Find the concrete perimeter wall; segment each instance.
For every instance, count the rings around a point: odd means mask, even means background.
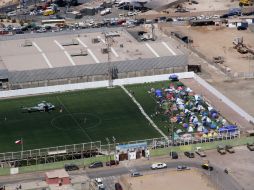
[[[95,88],[108,87],[108,82],[109,81],[106,80],[102,81],[88,82],[82,83],[68,84],[52,86],[39,87],[35,88],[30,88],[14,90],[2,91],[0,91],[0,98],[8,98],[24,96],[33,95],[34,95],[63,92],[70,91],[86,89]],[[168,80],[171,74],[165,74],[163,75],[158,75],[148,76],[138,77],[128,78],[118,79],[114,80],[113,85],[122,85],[135,84],[149,82],[154,82],[159,81]],[[195,73],[191,72],[184,72],[182,73],[177,73],[180,79],[183,78],[193,78]]]
[[[53,93],[63,92],[70,91],[86,89],[95,88],[107,87],[108,86],[108,82],[109,81],[106,80],[102,81],[88,82],[82,83],[70,84],[51,86],[32,88],[13,90],[5,91],[0,91],[0,98],[10,98],[23,96],[34,95]],[[217,90],[204,80],[194,73],[192,72],[183,72],[181,73],[176,73],[179,77],[179,79],[188,78],[192,78],[194,79],[214,95],[220,99],[232,109],[247,120],[248,121],[254,123],[254,118],[233,102]],[[114,80],[113,85],[121,85],[136,84],[150,82],[164,81],[169,79],[170,74],[165,74],[161,75],[148,76],[118,79]]]

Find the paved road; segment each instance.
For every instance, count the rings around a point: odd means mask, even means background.
[[[217,187],[220,189],[225,189],[236,190],[243,189],[235,180],[232,176],[224,173],[224,170],[217,167],[213,165],[214,170],[210,172],[206,171],[201,168],[202,161],[197,159],[192,160],[188,159],[178,161],[174,161],[167,159],[166,163],[169,169],[175,169],[179,165],[184,165],[195,168],[200,169],[204,174],[209,175],[209,177],[215,185]],[[95,169],[81,170],[77,172],[71,172],[70,175],[72,177],[80,175],[87,175],[91,178],[101,177],[106,178],[110,176],[118,176],[126,174],[129,174],[131,170],[135,170],[144,173],[150,173],[151,171],[150,167],[151,163],[148,161],[141,161],[143,162],[138,162],[133,165],[129,166],[123,164],[122,166],[107,168],[99,169]],[[10,177],[10,179],[4,177],[0,177],[0,183],[6,183],[13,184],[32,181],[35,180],[42,180],[44,177],[44,172],[40,172],[33,174],[24,174],[23,178],[15,177],[17,178]],[[158,160],[162,162],[164,160]],[[151,172],[157,172],[156,170]]]

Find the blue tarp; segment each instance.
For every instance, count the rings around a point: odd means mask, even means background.
[[[238,130],[237,126],[233,125],[230,125],[223,127],[219,129],[219,131],[220,133],[225,132],[234,132]]]

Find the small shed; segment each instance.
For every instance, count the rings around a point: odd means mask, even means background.
[[[120,160],[118,161],[129,160],[138,159],[145,156],[147,148],[147,143],[145,142],[141,143],[129,144],[125,144],[116,146],[116,150],[117,154],[116,157]]]
[[[60,170],[49,171],[51,172],[46,172],[46,183],[50,185],[51,184],[58,184],[59,186],[64,185],[70,184],[71,183],[70,180],[69,174],[63,169],[58,169]]]

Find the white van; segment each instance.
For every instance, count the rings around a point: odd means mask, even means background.
[[[8,11],[7,16],[16,16],[17,15],[16,11],[11,11],[13,12],[9,12]]]

